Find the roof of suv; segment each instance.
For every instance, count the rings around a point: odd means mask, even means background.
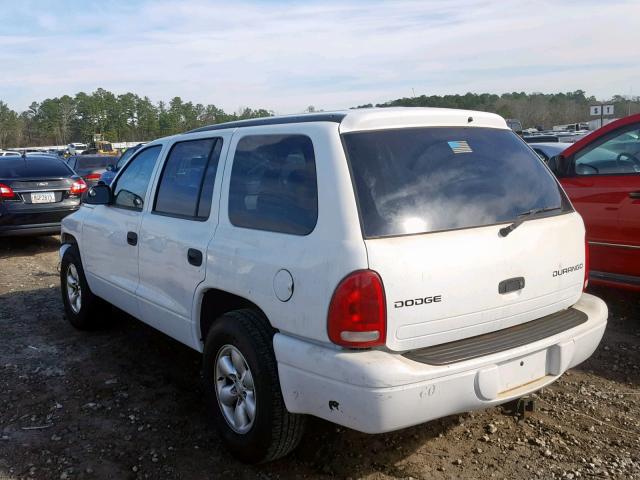
[[[414,107],[395,107],[393,108],[370,108],[339,111],[268,117],[230,122],[206,126],[185,133],[190,133],[255,126],[318,122],[332,122],[340,124],[340,131],[344,133],[354,131],[374,130],[392,128],[407,128],[423,126],[465,126],[509,129],[504,119],[498,115],[491,113],[476,111],[440,108]]]

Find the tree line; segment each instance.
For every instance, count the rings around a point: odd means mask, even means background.
[[[402,98],[375,105],[377,107],[392,107],[397,106],[420,107],[438,107],[477,110],[496,113],[505,118],[519,119],[525,128],[538,127],[549,129],[556,125],[561,125],[586,121],[596,118],[589,116],[589,106],[602,103],[614,105],[615,117],[621,117],[640,112],[640,97],[627,98],[621,95],[615,95],[610,99],[603,102],[599,101],[593,96],[587,96],[585,91],[577,90],[573,92],[546,94],[518,92],[506,93],[500,95],[485,93],[480,94],[470,93],[459,95],[429,96],[425,95]],[[374,107],[373,103],[356,107],[363,108]]]
[[[243,119],[270,116],[275,113],[265,109],[242,108],[231,114],[212,104],[206,105],[184,101],[178,96],[166,103],[162,101],[155,103],[145,96],[141,97],[133,93],[117,95],[101,88],[89,94],[81,92],[72,97],[68,95],[31,103],[27,110],[19,113],[9,108],[7,104],[0,100],[0,148],[29,146],[62,145],[72,142],[88,142],[96,132],[113,142],[134,141],[145,141],[190,130],[205,125]],[[456,108],[494,112],[506,118],[519,118],[525,128],[539,126],[550,129],[553,125],[573,123],[590,119],[588,106],[600,103],[592,96],[587,96],[583,89],[572,92],[551,94],[516,92],[503,94],[469,93],[462,95],[425,95],[402,98],[375,105],[379,107],[416,106]],[[640,111],[640,97],[626,98],[619,94],[606,102],[615,105],[616,118]],[[354,108],[374,107],[372,103]],[[311,105],[306,111],[316,111]]]
[[[179,97],[175,97],[167,103],[161,101],[155,104],[147,96],[141,97],[132,93],[117,95],[99,87],[95,92],[89,94],[81,92],[72,97],[67,95],[32,103],[26,111],[19,113],[9,108],[7,104],[0,100],[0,148],[29,146],[64,145],[73,142],[89,142],[96,133],[103,134],[104,138],[112,142],[145,141],[190,130],[205,125],[243,119],[271,116],[273,112],[263,109],[242,108],[231,114],[214,105],[204,105],[199,103],[185,102]]]

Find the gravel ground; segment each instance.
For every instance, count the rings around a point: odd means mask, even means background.
[[[90,333],[77,332],[64,319],[58,284],[57,261],[58,237],[0,239],[0,479],[35,478],[49,479],[130,478],[354,478],[380,479],[501,478],[640,478],[640,296],[611,290],[594,290],[608,302],[611,311],[605,339],[591,359],[536,396],[538,409],[521,422],[501,408],[449,417],[428,424],[385,435],[369,436],[313,419],[299,449],[287,458],[257,467],[239,464],[222,449],[218,436],[207,425],[199,379],[199,354],[121,313],[114,312],[112,325],[106,330]]]

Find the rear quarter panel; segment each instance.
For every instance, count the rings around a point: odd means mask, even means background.
[[[211,288],[217,288],[249,299],[264,311],[273,326],[284,333],[322,342],[329,342],[326,323],[328,308],[334,289],[342,278],[352,271],[367,268],[367,258],[358,218],[350,177],[336,123],[322,123],[243,128],[234,134],[224,168],[218,227],[208,249],[206,278],[199,288],[198,297]],[[229,220],[228,209],[229,185],[235,147],[242,136],[259,134],[303,134],[310,137],[314,146],[318,187],[318,220],[315,228],[309,235],[301,236],[234,227]],[[294,279],[294,292],[290,300],[284,302],[275,297],[274,278],[280,269],[286,269]]]

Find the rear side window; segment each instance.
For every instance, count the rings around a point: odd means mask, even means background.
[[[514,221],[519,215],[536,208],[558,208],[544,216],[570,211],[571,207],[556,180],[533,151],[509,130],[455,127],[432,127],[352,133],[344,134],[344,142],[351,169],[356,192],[364,235],[369,238],[432,232],[483,226]]]
[[[126,168],[117,179],[117,183],[113,189],[115,201],[113,205],[124,208],[135,210],[142,210],[146,193],[156,162],[161,151],[161,146],[157,145],[141,151],[128,163]]]
[[[159,184],[154,212],[174,216],[190,218],[207,219],[210,212],[213,188],[222,143],[221,139],[210,138],[176,143],[172,148],[165,163]]]
[[[34,177],[43,178],[47,177],[54,178],[67,177],[73,174],[67,165],[60,159],[49,157],[39,157],[27,156],[26,158],[10,156],[11,157],[4,157],[0,162],[0,178],[13,179],[28,177]]]
[[[229,204],[229,217],[232,224],[239,227],[300,235],[307,235],[316,227],[318,212],[317,185],[314,149],[310,138],[303,135],[256,135],[243,137],[238,143],[234,157],[230,181]]]

